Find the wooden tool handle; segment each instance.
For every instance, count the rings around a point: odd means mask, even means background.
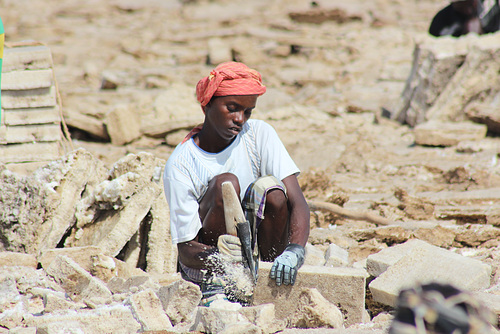
[[[228,181],[222,183],[222,191],[224,208],[224,212],[226,228],[226,233],[232,235],[237,236],[237,230],[236,228],[237,224],[245,221],[245,217],[242,209],[241,204],[236,192],[232,183]]]

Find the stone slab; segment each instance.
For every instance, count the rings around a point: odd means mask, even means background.
[[[61,119],[60,111],[58,106],[51,107],[38,108],[18,109],[8,109],[2,110],[2,124],[9,126],[24,125],[35,124],[39,124],[60,123]]]
[[[495,313],[498,316],[500,316],[500,295],[485,292],[479,291],[474,291],[476,292],[472,292],[472,295],[485,306],[491,311]]]
[[[344,266],[348,265],[349,261],[349,255],[348,251],[332,243],[328,247],[325,254],[326,261],[325,266],[329,266],[333,267]]]
[[[163,310],[161,302],[152,289],[146,289],[130,296],[126,301],[125,304],[130,306],[135,319],[140,323],[143,331],[158,331],[172,328],[172,325],[167,315]]]
[[[109,141],[109,135],[103,122],[97,118],[80,113],[76,112],[71,112],[65,111],[64,115],[66,123],[69,127],[76,128],[88,133],[93,136],[104,140]]]
[[[27,162],[50,161],[59,159],[63,155],[62,149],[60,144],[56,142],[49,143],[31,143],[8,145],[0,146],[0,163],[18,163]]]
[[[2,251],[4,252],[0,252],[0,266],[25,266],[35,268],[37,268],[38,262],[36,258],[33,254],[17,253],[19,252]]]
[[[2,108],[9,109],[31,108],[46,107],[52,107],[57,105],[56,88],[53,86],[46,88],[41,88],[26,90],[10,90],[2,92]]]
[[[105,122],[107,131],[113,145],[123,145],[137,139],[141,135],[140,124],[140,119],[138,113],[134,110],[132,110],[130,106],[121,104],[112,109],[107,115]]]
[[[2,72],[5,73],[17,70],[30,70],[51,68],[53,65],[52,56],[49,47],[40,45],[41,46],[28,46],[9,48],[5,48],[2,68]]]
[[[48,88],[54,84],[54,78],[52,69],[41,69],[43,70],[21,71],[15,71],[4,73],[2,74],[1,89],[2,91],[15,90],[25,90],[41,88]]]
[[[434,246],[417,247],[412,250],[370,283],[369,287],[375,301],[394,307],[399,293],[403,289],[409,288],[419,284],[423,284],[434,282],[453,285],[457,288],[470,291],[478,290],[487,288],[490,284],[491,266],[475,259],[465,257],[453,252]]]
[[[297,305],[299,296],[304,288],[315,288],[330,302],[338,306],[346,317],[345,322],[346,326],[361,322],[365,311],[365,293],[366,279],[368,274],[364,269],[352,268],[315,266],[304,265],[300,269],[294,286],[277,286],[274,280],[269,279],[269,273],[272,263],[260,262],[259,267],[259,276],[256,288],[254,294],[253,304],[257,305],[271,303],[275,304],[276,317],[279,319],[284,319],[289,316],[294,310],[293,306]]]
[[[89,301],[93,303],[101,304],[111,298],[112,293],[102,281],[92,276],[74,261],[68,257],[63,255],[58,255],[52,263],[46,269],[46,273],[52,277],[66,292],[71,299],[76,302],[83,301]]]
[[[231,46],[228,42],[223,40],[222,38],[215,37],[209,39],[207,43],[208,45],[208,58],[211,65],[217,65],[223,62],[232,61],[233,56],[232,55],[232,50]]]
[[[141,223],[150,210],[152,203],[156,197],[158,197],[162,190],[160,186],[150,182],[150,186],[145,186],[132,196],[126,206],[120,210],[115,212],[110,212],[99,220],[80,229],[78,237],[71,244],[71,246],[79,247],[83,246],[94,245],[101,247],[106,255],[113,256],[117,256],[125,245],[138,230]]]
[[[406,255],[412,250],[416,248],[430,246],[427,242],[422,241],[418,239],[410,239],[404,243],[394,246],[383,249],[379,252],[374,254],[369,255],[366,262],[367,268],[368,273],[372,276],[377,277],[383,273],[388,268],[396,263],[402,258]]]
[[[56,191],[58,195],[57,199],[46,205],[47,212],[49,213],[39,228],[38,232],[37,239],[31,247],[35,246],[37,252],[46,249],[51,249],[56,248],[67,232],[74,224],[76,208],[83,191],[91,189],[93,185],[105,178],[105,168],[100,160],[96,159],[91,153],[83,149],[77,149],[66,156],[61,161],[64,165],[64,173],[58,181]]]
[[[146,258],[147,264],[146,271],[149,273],[161,274],[166,273],[175,273],[177,270],[177,246],[172,243],[170,231],[170,211],[163,190],[153,202],[150,212],[151,216],[151,228],[148,234],[148,246],[149,250]]]
[[[123,305],[114,305],[91,310],[81,310],[77,313],[70,311],[60,314],[50,314],[38,316],[31,316],[24,320],[28,326],[32,326],[37,328],[37,333],[106,333],[121,334],[136,333],[140,331],[141,326],[135,319],[130,309]]]
[[[86,271],[90,272],[92,268],[92,262],[91,257],[96,256],[103,254],[102,248],[95,246],[86,246],[84,247],[73,247],[57,248],[42,250],[39,255],[38,260],[43,268],[48,268],[58,255],[64,255],[70,258],[81,266]]]
[[[55,142],[63,140],[63,135],[59,124],[44,124],[42,125],[12,126],[7,126],[5,131],[0,135],[0,144],[14,144],[25,143],[48,142]]]
[[[468,141],[479,140],[485,138],[487,131],[487,126],[470,122],[450,122],[430,121],[417,125],[414,129],[415,143],[419,145],[432,146],[452,146],[457,144],[462,141]]]

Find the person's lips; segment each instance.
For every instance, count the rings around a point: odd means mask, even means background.
[[[229,130],[234,133],[237,134],[240,132],[241,132],[242,128],[240,127],[231,127]]]

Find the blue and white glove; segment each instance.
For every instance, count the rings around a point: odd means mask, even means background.
[[[279,286],[283,283],[286,285],[294,285],[298,270],[302,266],[304,262],[305,252],[305,248],[300,245],[296,244],[289,244],[285,249],[283,253],[275,259],[270,271],[270,278],[276,280],[276,284]]]

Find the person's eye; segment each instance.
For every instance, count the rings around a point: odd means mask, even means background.
[[[227,109],[229,112],[233,112],[237,111],[237,108],[233,105],[227,105]]]

